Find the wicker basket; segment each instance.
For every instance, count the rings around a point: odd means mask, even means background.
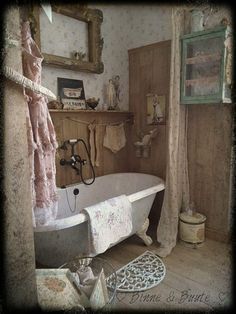
[[[113,303],[115,299],[116,292],[117,282],[116,272],[111,264],[107,261],[101,258],[97,257],[76,257],[71,261],[60,266],[59,268],[65,268],[69,269],[72,273],[74,273],[83,269],[84,268],[89,266],[92,270],[94,276],[97,277],[100,273],[103,268],[103,270],[106,280],[109,276],[109,287],[107,284],[107,279],[106,282],[107,290],[109,299],[105,306],[100,309],[101,310],[105,309],[106,310],[110,308],[110,307]]]

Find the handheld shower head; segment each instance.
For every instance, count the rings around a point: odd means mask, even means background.
[[[76,139],[70,139],[67,141],[71,144],[74,144],[78,142],[78,140]]]

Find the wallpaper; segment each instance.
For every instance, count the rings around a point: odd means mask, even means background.
[[[121,110],[128,110],[129,106],[128,102],[129,96],[129,78],[128,49],[134,48],[164,40],[171,39],[171,7],[160,5],[91,5],[88,7],[100,9],[103,13],[103,21],[101,30],[104,41],[102,56],[102,60],[104,64],[104,72],[100,74],[86,73],[57,68],[49,66],[44,66],[42,74],[42,84],[57,95],[57,77],[69,78],[83,80],[86,98],[93,97],[100,98],[98,109],[102,109],[104,103],[107,103],[106,91],[106,87],[110,78],[114,75],[120,75],[120,96],[121,100],[120,105]],[[43,26],[41,30],[41,34],[43,42],[42,48],[42,52],[55,51],[55,46],[52,45],[52,37],[57,43],[56,50],[66,54],[63,50],[63,44],[62,36],[66,41],[66,47],[70,47],[70,51],[76,49],[73,45],[73,32],[75,32],[73,24],[65,29],[65,23],[57,23],[49,33],[45,14],[41,11],[41,21]]]
[[[99,105],[96,109],[102,109],[104,103],[107,103],[106,91],[106,87],[110,78],[114,75],[120,75],[120,85],[121,91],[120,96],[121,100],[120,107],[123,110],[129,110],[129,75],[128,50],[134,48],[162,41],[171,39],[171,6],[154,4],[124,5],[115,5],[106,4],[102,5],[89,5],[90,8],[99,9],[103,12],[103,21],[101,31],[104,42],[102,56],[102,60],[104,64],[104,72],[100,74],[86,73],[61,69],[49,66],[44,66],[42,74],[42,84],[57,95],[57,77],[68,78],[83,80],[86,98],[94,97],[100,99]],[[78,47],[85,50],[86,42],[86,29],[82,24],[78,35],[78,26],[69,18],[59,21],[55,18],[55,25],[50,26],[44,13],[41,12],[41,21],[43,26],[41,30],[42,42],[42,51],[46,52],[50,51],[56,53],[60,52],[62,56],[68,54],[65,50],[65,48],[72,52]],[[219,24],[223,17],[230,19],[229,11],[225,8],[220,7],[212,12],[209,10],[205,10],[206,25],[205,28],[211,28]],[[56,45],[51,43],[56,41]]]
[[[53,23],[51,23],[45,14],[41,14],[40,18],[40,22],[43,26],[40,33],[41,39],[41,50],[50,54],[55,54],[66,57],[71,58],[74,51],[83,50],[86,54],[88,51],[88,30],[87,23],[82,22],[70,17],[59,14],[52,12],[52,17]]]

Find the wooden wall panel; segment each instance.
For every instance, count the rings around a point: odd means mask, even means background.
[[[168,116],[166,120],[166,124],[157,126],[158,130],[157,136],[152,140],[150,157],[146,158],[139,158],[135,157],[135,148],[133,143],[139,140],[137,135],[141,130],[146,134],[155,127],[153,126],[147,125],[146,120],[147,111],[146,104],[146,95],[149,93],[155,93],[166,96],[166,112],[168,112],[170,75],[170,63],[171,41],[164,41],[158,43],[130,50],[129,53],[129,79],[130,111],[134,112],[134,124],[132,128],[132,143],[130,147],[129,159],[130,169],[132,171],[153,174],[165,179],[166,171],[167,128]],[[164,193],[157,193],[157,195],[149,216],[150,222],[155,228],[157,226],[160,214]]]
[[[206,227],[206,236],[221,241],[227,241],[229,237],[230,193],[230,185],[232,134],[232,105],[223,104],[199,105],[188,105],[188,157],[191,201],[195,203],[196,209],[207,216]],[[135,157],[135,151],[133,143],[138,140],[137,135],[138,131],[142,130],[145,134],[154,127],[146,125],[146,94],[150,93],[165,94],[167,99],[167,110],[169,101],[170,63],[170,51],[171,53],[170,41],[165,41],[154,44],[134,49],[129,51],[129,57],[130,111],[134,112],[135,119],[132,131],[132,144],[129,151],[130,161],[130,170],[139,172],[143,172],[158,175],[165,180],[166,164],[167,134],[167,129],[168,117],[165,125],[157,125],[158,133],[156,138],[152,141],[151,150],[151,154],[149,158],[139,158]],[[162,198],[159,194],[156,198],[160,198],[156,203],[150,215],[152,222],[158,220]]]
[[[230,200],[230,184],[232,133],[232,105],[213,104],[211,105],[190,105],[188,108],[188,152],[190,191],[191,200],[195,203],[196,209],[206,215],[207,219],[206,224],[206,232],[207,236],[217,240],[227,241],[229,237],[229,214],[230,208],[229,204]]]
[[[65,140],[82,138],[86,143],[90,152],[89,141],[89,137],[88,124],[81,123],[76,121],[77,120],[83,121],[91,123],[106,124],[117,122],[124,122],[126,137],[127,142],[125,147],[115,154],[102,145],[105,133],[105,125],[103,126],[103,130],[100,142],[101,155],[99,167],[94,167],[96,176],[117,172],[129,172],[129,165],[127,160],[129,145],[130,147],[130,134],[132,122],[132,115],[127,112],[91,112],[55,111],[51,110],[50,112],[54,125],[59,145],[60,146]],[[60,159],[64,158],[69,161],[71,152],[69,145],[68,146],[68,150],[57,149],[56,162],[56,167],[57,171],[56,180],[57,186],[67,185],[80,182],[80,176],[76,174],[76,171],[69,166],[60,166]],[[76,153],[80,155],[83,158],[88,160],[85,149],[82,144],[76,145]],[[84,176],[86,179],[91,177],[91,172],[89,166],[85,165],[83,168],[84,172]],[[128,118],[131,122],[125,122]]]
[[[130,107],[130,111],[134,112],[134,124],[132,130],[132,141],[133,143],[139,140],[137,135],[141,130],[146,134],[155,127],[154,126],[147,125],[146,120],[147,111],[146,104],[146,95],[149,93],[155,93],[166,96],[166,106],[168,112],[170,73],[170,54],[171,48],[170,41],[164,41],[158,43],[149,45],[142,47],[133,49],[129,51],[129,61]],[[135,148],[133,144],[130,148],[130,166],[133,171],[148,173],[157,175],[164,179],[165,179],[166,166],[166,142],[167,138],[166,134],[167,130],[167,119],[166,124],[157,126],[158,130],[158,134],[152,141],[150,158],[139,158],[135,157]]]

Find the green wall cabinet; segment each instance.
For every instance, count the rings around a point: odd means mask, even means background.
[[[227,27],[218,27],[214,29],[196,32],[185,35],[181,38],[182,44],[182,56],[181,79],[181,104],[198,104],[219,103],[223,102],[226,103],[231,103],[230,94],[230,87],[226,84],[225,73],[227,54],[227,50],[225,47],[224,43],[227,33]]]

